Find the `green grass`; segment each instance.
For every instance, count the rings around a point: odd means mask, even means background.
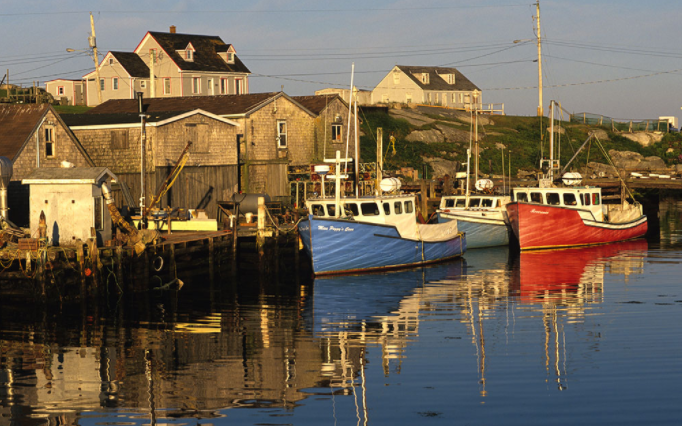
[[[70,105],[53,105],[54,109],[61,114],[69,114],[84,113],[91,109],[92,107],[78,105],[74,106]]]

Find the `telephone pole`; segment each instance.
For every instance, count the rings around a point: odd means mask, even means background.
[[[94,22],[92,12],[90,12],[91,36],[89,39],[89,46],[92,50],[93,54],[93,58],[95,66],[96,83],[98,98],[98,104],[102,104],[102,96],[98,57],[96,42],[96,38]]]

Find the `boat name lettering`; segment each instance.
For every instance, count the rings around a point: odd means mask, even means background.
[[[355,228],[349,227],[344,227],[346,228],[340,227],[328,226],[318,225],[318,230],[324,231],[343,232],[353,232]]]
[[[533,210],[532,208],[531,213],[542,214],[549,214],[549,212],[547,211],[538,211],[534,209]]]

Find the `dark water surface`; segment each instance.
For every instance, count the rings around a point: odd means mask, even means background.
[[[182,290],[113,298],[100,306],[41,306],[0,300],[0,425],[242,425],[364,425],[509,424],[530,425],[623,424],[682,425],[682,202],[662,203],[659,228],[644,240],[588,248],[517,254],[506,248],[468,251],[462,260],[432,267],[393,273],[312,280],[289,259],[280,261],[278,276],[258,268],[241,268],[237,278],[219,268],[213,277],[185,276]]]

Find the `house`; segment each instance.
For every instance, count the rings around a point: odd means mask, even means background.
[[[147,112],[145,120],[145,205],[150,206],[152,200],[180,159],[189,142],[189,156],[184,165],[180,176],[155,206],[162,208],[169,206],[190,209],[203,209],[214,218],[217,212],[216,201],[229,199],[238,189],[238,154],[237,136],[241,131],[238,123],[199,109],[189,111]],[[141,155],[142,123],[139,113],[121,112],[104,114],[65,114],[63,118],[99,167],[108,167],[130,191],[134,205],[130,205],[130,200],[121,199],[124,193],[114,194],[117,206],[139,207],[142,186]]]
[[[197,97],[158,98],[144,99],[143,104],[147,114],[160,113],[170,111],[185,111],[199,108],[221,117],[235,121],[240,127],[240,132],[237,136],[239,151],[239,190],[251,193],[267,193],[273,198],[279,197],[283,201],[288,201],[290,197],[288,167],[292,165],[308,165],[322,160],[326,149],[333,149],[331,141],[332,137],[342,138],[348,125],[348,109],[340,98],[317,97],[318,107],[312,107],[317,113],[312,111],[293,98],[282,92],[253,94]],[[111,100],[89,111],[86,115],[121,112],[133,113],[138,110],[137,100]],[[326,122],[330,145],[321,144],[323,131],[321,122]],[[320,121],[318,117],[324,111],[328,111],[324,119]],[[329,110],[324,109],[324,102],[328,103]],[[351,146],[349,155],[355,152]],[[337,125],[332,127],[331,118]]]
[[[29,224],[28,187],[21,184],[21,180],[27,177],[35,170],[41,168],[55,169],[65,166],[87,167],[95,165],[78,140],[51,105],[47,104],[0,104],[0,155],[8,158],[13,163],[13,174],[8,192],[9,219],[21,227]]]
[[[343,100],[350,103],[350,88],[327,88],[315,91],[315,95],[326,96],[335,94],[340,96]],[[372,90],[359,90],[358,91],[356,87],[356,91],[357,101],[358,105],[372,105]]]
[[[480,89],[455,68],[415,66],[407,66],[397,65],[388,73],[374,89],[372,93],[372,100],[374,104],[396,103],[437,105],[461,109],[470,109],[482,103],[482,93]]]
[[[70,245],[78,240],[85,241],[90,238],[94,229],[98,246],[104,245],[104,241],[112,240],[112,220],[104,200],[101,188],[103,183],[110,185],[115,176],[105,167],[77,167],[73,168],[59,168],[55,169],[43,168],[36,169],[21,181],[30,188],[30,227],[31,235],[38,235],[41,212],[45,214],[47,225],[47,236],[51,244],[57,246]]]
[[[75,105],[85,105],[84,89],[83,80],[57,79],[45,82],[47,92],[51,94],[55,100],[57,100],[60,104]]]
[[[111,99],[135,99],[135,92],[142,92],[148,97],[208,96],[222,94],[244,94],[249,92],[248,78],[250,71],[237,56],[233,45],[224,43],[219,36],[181,34],[177,33],[172,25],[169,32],[148,32],[133,52],[108,52],[98,68],[100,81],[99,86],[102,96],[102,102]],[[93,106],[99,104],[96,82],[96,71],[87,74],[82,78],[87,82],[86,99],[87,105]]]

